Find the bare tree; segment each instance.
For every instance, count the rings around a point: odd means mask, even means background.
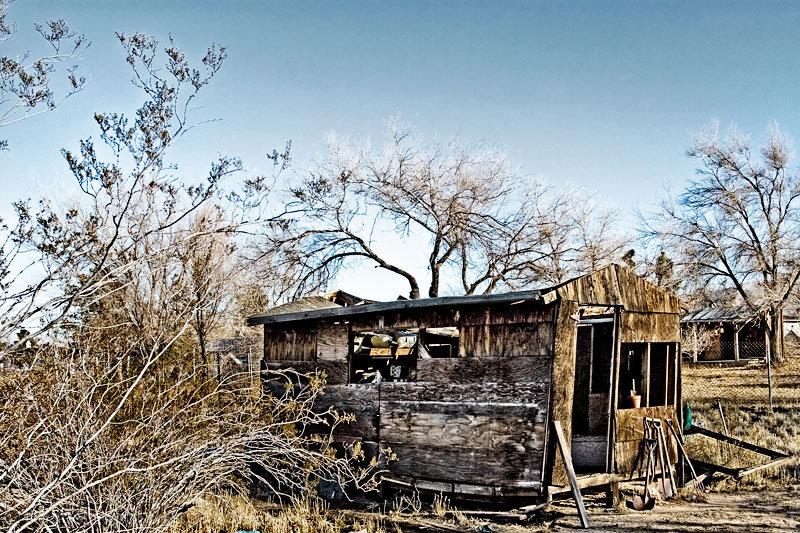
[[[53,110],[65,99],[82,90],[87,82],[86,77],[79,74],[77,62],[82,54],[90,44],[84,35],[74,32],[65,21],[59,18],[49,20],[43,24],[35,23],[35,29],[47,44],[50,52],[40,55],[29,52],[3,55],[0,59],[0,128],[8,126],[42,113]],[[8,44],[16,32],[16,26],[7,20],[7,12],[14,0],[0,0],[0,44]],[[64,87],[55,87],[54,79],[55,75],[64,75]],[[7,139],[1,139],[0,149],[8,149]]]
[[[192,68],[181,51],[171,41],[164,51],[164,62],[160,62],[159,46],[155,40],[142,34],[130,36],[119,34],[119,38],[134,72],[134,83],[146,93],[147,100],[131,121],[124,115],[113,113],[95,115],[104,146],[99,151],[91,140],[81,141],[78,153],[64,149],[63,153],[82,194],[80,201],[69,207],[44,198],[34,205],[29,202],[16,202],[17,224],[6,228],[0,238],[0,338],[8,339],[25,325],[31,328],[30,334],[9,346],[12,350],[24,344],[29,338],[39,336],[63,324],[64,319],[135,283],[144,285],[150,282],[136,266],[148,263],[151,273],[157,266],[152,260],[171,254],[183,238],[190,238],[193,233],[184,231],[186,222],[200,207],[220,196],[222,180],[241,169],[238,159],[223,157],[213,163],[204,183],[197,185],[184,184],[173,176],[176,169],[166,158],[167,149],[190,128],[189,111],[196,96],[218,71],[226,57],[225,49],[211,45],[202,61],[203,71]],[[252,197],[263,192],[264,182],[255,178],[245,184],[245,191],[234,198],[242,204],[259,203]],[[106,162],[100,155],[110,151],[112,162]],[[128,317],[135,317],[142,309],[133,309]],[[222,227],[207,231],[223,231]]]
[[[792,165],[790,141],[775,126],[770,129],[764,146],[757,153],[752,149],[749,137],[733,128],[721,139],[719,135],[718,124],[714,123],[711,128],[698,134],[686,154],[698,163],[697,176],[678,198],[669,197],[662,202],[659,212],[650,219],[644,220],[646,233],[653,238],[659,238],[676,257],[684,281],[694,281],[706,292],[734,291],[740,301],[756,315],[766,314],[772,358],[779,361],[782,357],[781,326],[782,310],[795,292],[800,274],[800,249],[796,246],[800,235],[800,213],[796,207],[800,190],[800,175]]]
[[[229,290],[234,286],[237,273],[232,259],[236,248],[229,233],[219,229],[228,227],[218,209],[207,208],[197,213],[189,228],[191,237],[184,239],[177,252],[182,271],[187,273],[184,280],[186,286],[181,297],[188,298],[195,309],[191,324],[197,338],[204,369],[208,367],[207,346],[209,337],[224,320],[226,311],[233,297]],[[221,375],[217,361],[217,376]]]
[[[257,480],[279,496],[308,491],[319,478],[370,489],[378,460],[366,461],[358,444],[335,450],[329,430],[350,417],[331,411],[318,412],[313,403],[325,384],[323,375],[289,376],[286,393],[267,395],[240,376],[229,376],[220,383],[206,379],[201,369],[187,362],[187,340],[192,341],[191,329],[205,337],[225,303],[218,300],[227,267],[221,258],[231,251],[227,237],[250,221],[249,209],[263,207],[267,181],[260,177],[249,178],[237,191],[223,195],[223,181],[241,168],[237,159],[220,158],[199,186],[177,176],[177,168],[167,160],[167,148],[193,125],[187,117],[195,97],[221,67],[226,51],[213,45],[202,60],[203,67],[195,70],[172,41],[162,52],[154,39],[140,34],[119,36],[138,85],[148,97],[132,119],[116,113],[95,115],[103,147],[82,140],[78,152],[63,152],[82,194],[70,205],[59,199],[15,203],[18,224],[3,229],[0,257],[0,347],[7,366],[0,378],[0,528],[4,531],[167,531],[198,499],[232,491],[242,494]],[[273,153],[274,161],[282,167],[289,157]]]
[[[584,267],[594,267],[616,256],[620,242],[612,228],[613,213],[595,207],[591,199],[572,188],[559,192],[539,181],[529,180],[513,168],[504,152],[482,144],[463,146],[457,141],[424,143],[411,130],[391,123],[388,144],[378,152],[330,136],[326,157],[293,189],[284,240],[269,244],[285,250],[286,263],[296,270],[301,291],[316,288],[335,276],[339,268],[350,259],[364,260],[407,279],[411,298],[420,298],[420,283],[409,266],[392,262],[379,252],[372,235],[383,225],[391,225],[399,240],[415,234],[428,238],[427,263],[430,278],[427,293],[431,298],[440,294],[443,273],[449,268],[459,276],[464,293],[491,292],[499,287],[516,288],[543,281],[560,280]]]

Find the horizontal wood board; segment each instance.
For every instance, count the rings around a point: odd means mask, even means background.
[[[517,357],[534,355],[548,357],[552,354],[554,338],[554,325],[550,322],[535,322],[531,323],[462,326],[460,331],[459,346],[459,357]]]
[[[680,315],[676,314],[656,313],[643,313],[623,311],[621,315],[620,326],[620,334],[621,342],[644,342],[659,343],[680,342]]]
[[[679,424],[674,406],[653,406],[634,409],[621,409],[615,410],[615,448],[614,446],[616,469],[617,473],[630,473],[633,469],[644,433],[642,419],[645,417],[662,419],[672,419],[674,428],[678,429]],[[678,459],[677,446],[671,433],[665,425],[664,429],[670,461],[675,464]]]
[[[549,383],[551,361],[549,357],[484,357],[480,358],[457,358],[421,359],[417,361],[417,381],[422,382],[464,384],[529,382],[530,383]]]
[[[266,360],[264,363],[264,370],[281,371],[290,370],[302,374],[307,374],[319,371],[325,373],[326,377],[326,383],[330,385],[337,385],[346,384],[348,380],[348,368],[347,363],[324,361],[294,361],[284,360],[280,361]],[[265,374],[262,379],[270,379],[269,374]]]

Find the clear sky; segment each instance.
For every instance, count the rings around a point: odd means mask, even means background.
[[[200,174],[218,153],[240,155],[250,170],[269,167],[264,154],[292,139],[295,160],[300,166],[321,149],[324,135],[330,130],[378,140],[388,117],[400,113],[426,136],[448,136],[458,131],[466,141],[483,139],[504,146],[527,174],[546,177],[555,184],[571,182],[599,191],[602,200],[617,205],[625,221],[633,206],[654,202],[666,182],[677,188],[693,171],[683,152],[692,133],[716,118],[725,126],[734,122],[760,140],[773,120],[789,134],[798,135],[800,72],[800,2],[452,2],[438,1],[366,2],[124,1],[119,0],[51,1],[18,0],[9,13],[20,33],[2,46],[4,55],[34,48],[32,22],[61,16],[93,41],[82,62],[92,79],[89,87],[52,113],[0,130],[11,142],[11,154],[0,156],[3,214],[9,201],[40,189],[61,191],[72,186],[59,152],[60,147],[75,147],[79,138],[98,134],[90,119],[94,111],[133,111],[141,99],[128,82],[130,75],[113,31],[143,31],[164,39],[171,34],[190,57],[199,59],[211,40],[228,46],[229,59],[200,102],[206,106],[197,117],[223,119],[193,131],[176,152],[186,174]],[[388,299],[408,291],[403,280],[368,269],[345,274],[339,282],[343,289]],[[362,280],[371,280],[373,287],[364,292]],[[425,279],[424,266],[416,268]]]

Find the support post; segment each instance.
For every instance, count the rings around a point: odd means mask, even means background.
[[[680,400],[679,388],[681,367],[680,362],[682,356],[681,353],[681,343],[675,343],[674,345],[675,353],[674,351],[673,370],[673,393],[672,404],[678,409],[680,409]]]
[[[697,325],[693,325],[692,329],[693,333],[693,363],[697,363],[698,359],[698,353],[699,349],[698,344]]]
[[[646,346],[643,377],[642,384],[642,407],[650,407],[650,371],[651,349],[651,343],[648,342]]]
[[[740,358],[739,337],[739,328],[737,324],[734,324],[734,360],[738,362]]]
[[[608,489],[606,493],[606,503],[608,507],[616,507],[621,504],[620,483],[618,482],[611,482]]]
[[[768,385],[768,393],[769,405],[771,412],[773,409],[773,394],[772,387],[771,364],[771,354],[769,338],[769,330],[765,327],[765,356],[767,369]]]
[[[572,463],[570,451],[566,441],[560,421],[554,419],[553,424],[555,433],[557,438],[556,442],[565,468],[576,504],[581,525],[585,530],[591,527],[577,480]]]

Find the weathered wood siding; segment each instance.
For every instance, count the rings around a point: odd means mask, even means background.
[[[629,474],[633,469],[643,436],[643,417],[658,418],[663,420],[671,419],[678,430],[679,424],[674,405],[646,407],[636,409],[623,409],[615,410],[615,434],[614,455],[617,473]],[[670,461],[675,464],[678,460],[677,447],[671,434],[665,426],[665,435],[667,439]]]
[[[368,384],[361,384],[357,385],[330,385],[325,388],[325,393],[317,398],[314,408],[321,410],[332,408],[338,412],[354,415],[354,420],[346,423],[342,423],[335,428],[334,435],[356,437],[366,441],[378,441],[379,402],[380,392],[378,385]]]
[[[343,323],[332,323],[330,324],[320,324],[317,330],[316,349],[316,360],[336,363],[337,362],[347,366],[348,362],[349,344],[349,333],[348,326]]]
[[[390,472],[399,476],[482,485],[511,486],[522,483],[539,484],[542,473],[549,375],[537,375],[538,382],[477,383],[460,380],[453,374],[450,382],[381,383],[379,435],[382,449],[391,449],[398,459],[386,465]],[[512,359],[498,359],[494,363],[501,366]],[[454,374],[460,372],[459,367],[447,366]],[[542,365],[533,368],[527,374],[534,375]],[[507,369],[503,374],[521,376]],[[526,358],[531,364],[534,358]],[[439,376],[445,375],[440,368]]]
[[[627,311],[647,313],[664,313],[681,314],[680,300],[673,295],[654,285],[627,269],[618,265],[610,266],[568,282],[554,289],[561,298],[578,302],[587,305],[605,305],[622,306]]]
[[[557,420],[561,422],[567,443],[571,443],[571,426],[575,371],[575,365],[577,334],[577,322],[574,317],[579,307],[575,301],[562,300],[558,308],[555,335],[554,355],[552,359],[551,415],[551,421]],[[549,438],[550,443],[548,449],[548,464],[552,465],[550,484],[559,485],[567,485],[567,475],[562,461],[555,448],[555,439]],[[548,427],[548,435],[551,427]]]
[[[340,362],[320,361],[295,361],[283,360],[281,361],[264,361],[264,370],[292,370],[301,374],[307,374],[318,371],[324,372],[327,377],[327,384],[332,385],[339,385],[348,383],[348,366]]]
[[[550,383],[550,357],[516,357],[510,358],[492,357],[482,358],[459,358],[421,359],[417,361],[417,382],[433,382],[443,386],[449,383],[462,384],[479,384],[495,382],[502,383],[524,382],[543,383]]]
[[[647,313],[623,311],[621,315],[620,332],[621,342],[649,342],[653,343],[672,342],[680,342],[680,315],[676,314],[656,313]]]
[[[276,327],[271,329],[265,326],[264,335],[264,360],[314,361],[316,357],[316,325],[297,325],[289,328]]]

